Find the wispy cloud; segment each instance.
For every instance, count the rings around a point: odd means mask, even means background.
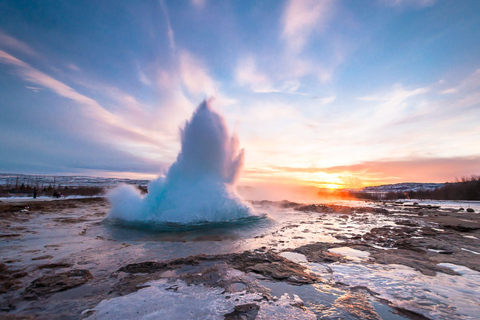
[[[25,43],[14,38],[6,34],[0,30],[0,48],[8,48],[31,56],[36,56],[35,52],[30,46]]]
[[[1,62],[14,65],[21,67],[30,67],[26,63],[14,57],[6,52],[2,50],[0,50],[0,62]]]
[[[206,1],[207,0],[191,0],[191,3],[196,7],[200,9],[203,9],[204,5],[205,7]]]
[[[326,28],[332,16],[333,1],[329,0],[291,0],[287,2],[284,15],[283,26],[283,36],[287,42],[288,47],[295,52],[300,52],[306,44],[310,36],[314,30],[321,31]]]
[[[240,58],[234,71],[236,82],[240,85],[249,87],[254,93],[278,93],[298,95],[309,95],[298,91],[302,83],[298,79],[292,78],[285,80],[280,80],[274,81],[265,73],[258,70],[256,60],[252,55],[250,55]]]
[[[25,86],[25,88],[32,90],[34,92],[39,92],[43,90],[43,88],[36,87],[30,86]]]
[[[439,92],[439,93],[443,95],[446,94],[453,94],[458,92],[459,91],[455,88],[450,88],[443,90]]]
[[[395,7],[413,7],[420,8],[432,6],[435,4],[436,0],[380,0],[380,2],[388,6]]]
[[[235,70],[235,76],[236,80],[240,85],[244,85],[248,86],[255,92],[272,92],[272,85],[270,80],[268,76],[258,71],[254,57],[249,56],[244,58],[239,61]]]
[[[71,70],[76,71],[80,71],[80,68],[75,64],[71,63],[66,66]]]
[[[173,53],[174,52],[176,51],[175,41],[174,32],[171,25],[169,16],[166,4],[165,4],[164,0],[159,0],[166,24],[167,30],[167,34],[169,41],[170,47]]]
[[[156,143],[151,138],[143,134],[141,130],[131,128],[126,121],[106,110],[96,101],[78,92],[69,86],[34,68],[28,64],[20,60],[1,50],[0,51],[0,62],[5,63],[19,67],[17,74],[24,80],[49,89],[60,96],[74,101],[83,107],[83,112],[94,120],[105,124],[114,128],[116,132],[135,141],[143,141],[151,143]]]
[[[320,102],[324,105],[330,104],[334,102],[336,100],[336,96],[326,96],[328,97],[319,98]]]
[[[195,94],[204,94],[208,96],[213,95],[217,92],[216,87],[213,80],[208,74],[203,64],[187,51],[182,51],[180,55],[180,73],[182,81],[190,93]]]
[[[367,101],[387,101],[391,105],[400,103],[411,97],[416,95],[425,93],[429,91],[429,89],[425,87],[408,90],[403,88],[402,84],[395,84],[392,89],[392,90],[385,93],[381,93],[372,95],[363,96],[358,98],[358,100]]]

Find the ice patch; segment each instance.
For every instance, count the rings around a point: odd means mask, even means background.
[[[425,276],[411,268],[401,265],[391,265],[385,266],[381,265],[343,264],[329,264],[333,272],[334,281],[345,283],[351,286],[364,286],[379,294],[381,298],[387,299],[399,307],[418,312],[430,318],[442,320],[465,319],[473,320],[478,319],[480,295],[478,288],[480,284],[480,273],[463,266],[459,266],[452,264],[438,264],[442,266],[448,267],[461,274],[461,276],[455,276],[439,273],[435,276]]]
[[[475,254],[480,255],[480,253],[475,251],[464,248],[461,248],[461,250]]]

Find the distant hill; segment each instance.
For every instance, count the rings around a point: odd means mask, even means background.
[[[23,184],[26,186],[32,186],[46,187],[51,186],[55,188],[61,186],[61,187],[90,186],[102,187],[115,186],[123,183],[144,186],[148,185],[149,180],[118,178],[109,178],[85,176],[65,176],[43,175],[12,174],[9,173],[0,173],[0,187],[8,188],[15,187],[19,187]]]
[[[412,192],[425,191],[431,191],[444,186],[446,183],[399,183],[395,184],[389,184],[377,186],[364,187],[361,191],[366,192],[378,192],[382,193],[393,192],[407,192],[414,191]]]
[[[454,182],[444,183],[403,183],[364,188],[361,192],[355,192],[355,196],[371,199],[403,199],[407,198],[414,199],[454,200],[471,200],[480,201],[480,176],[473,175],[470,177],[463,177]]]

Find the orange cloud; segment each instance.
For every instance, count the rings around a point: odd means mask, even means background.
[[[259,170],[246,170],[244,182],[269,181],[275,183],[311,185],[330,188],[334,185],[343,188],[358,188],[366,186],[405,182],[443,182],[452,181],[458,178],[475,174],[480,174],[480,156],[474,157],[409,159],[389,161],[369,161],[351,165],[327,167],[270,167]]]
[[[393,161],[370,161],[348,166],[338,166],[326,168],[322,168],[321,170],[328,173],[342,173],[360,178],[365,185],[405,182],[442,182],[451,181],[458,177],[467,176],[480,173],[480,156],[474,157],[436,158],[430,158]]]

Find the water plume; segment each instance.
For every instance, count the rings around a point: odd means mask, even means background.
[[[149,184],[149,193],[143,197],[135,187],[125,185],[118,187],[109,193],[108,197],[113,207],[107,218],[131,222],[193,224],[211,222],[226,222],[254,216],[251,207],[239,197],[234,188],[244,162],[244,150],[239,150],[238,139],[230,134],[222,116],[210,108],[211,100],[201,102],[181,132],[181,150],[175,162],[169,169],[165,177],[160,177]]]

